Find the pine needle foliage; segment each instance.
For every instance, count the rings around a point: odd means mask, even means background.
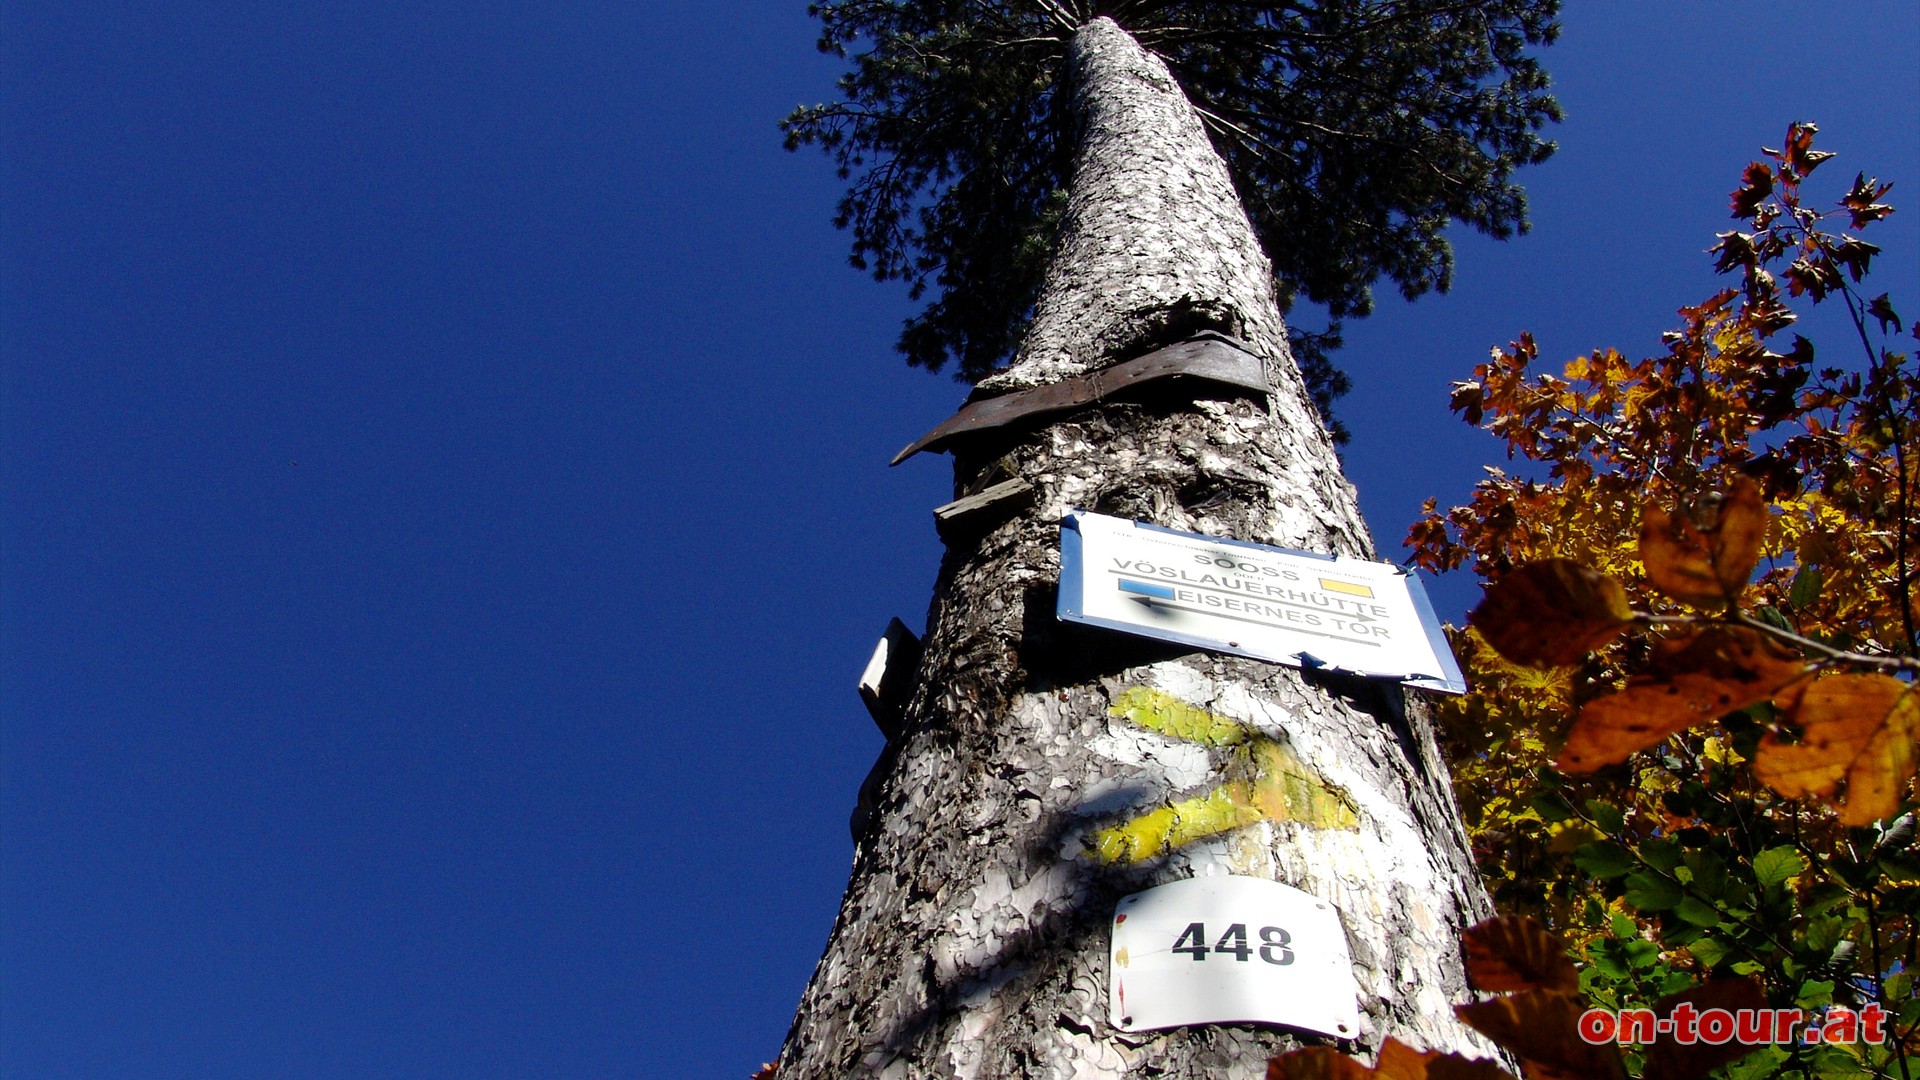
[[[1526,200],[1514,172],[1549,157],[1554,147],[1540,132],[1561,115],[1533,49],[1557,36],[1557,0],[1312,0],[1294,3],[1156,2],[1144,0],[830,0],[809,8],[821,25],[820,50],[848,60],[837,102],[798,108],[781,123],[789,149],[815,144],[831,156],[848,185],[835,222],[852,233],[851,263],[882,281],[903,281],[926,306],[906,321],[898,346],[910,364],[975,381],[1009,358],[1032,308],[1065,199],[1075,141],[1062,66],[1072,35],[1093,17],[1109,16],[1167,63],[1209,130],[1275,270],[1283,305],[1301,298],[1324,306],[1334,325],[1307,345],[1309,375],[1324,408],[1345,382],[1325,357],[1343,318],[1370,312],[1373,285],[1384,275],[1408,298],[1449,287],[1453,259],[1444,231],[1455,221],[1502,239],[1527,227]]]

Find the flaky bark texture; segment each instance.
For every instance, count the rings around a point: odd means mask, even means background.
[[[1457,934],[1488,911],[1425,716],[1396,687],[1191,650],[1056,621],[1059,519],[1075,507],[1211,534],[1367,558],[1372,550],[1353,497],[1289,357],[1268,270],[1222,166],[1167,70],[1108,19],[1083,27],[1069,56],[1082,137],[1065,233],[1031,332],[1015,365],[986,389],[1030,386],[1117,361],[1209,325],[1237,333],[1266,359],[1274,395],[1107,401],[1037,429],[961,445],[955,487],[963,495],[1015,476],[1033,483],[1037,499],[1017,516],[950,543],[930,616],[925,656],[901,737],[887,749],[841,913],[781,1055],[779,1079],[862,1077],[1259,1077],[1270,1054],[1319,1038],[1250,1024],[1125,1034],[1107,1023],[1107,931],[1118,898],[1161,882],[1214,872],[1266,876],[1328,899],[1342,913],[1361,996],[1364,1031],[1347,1049],[1370,1051],[1389,1033],[1417,1046],[1491,1052],[1453,1019],[1451,1004],[1466,998]],[[1283,742],[1357,813],[1358,825],[1264,820],[1137,862],[1102,863],[1091,834],[1237,778],[1221,752],[1154,733],[1110,713],[1116,697],[1155,690]]]

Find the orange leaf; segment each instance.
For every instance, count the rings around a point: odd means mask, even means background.
[[[1556,764],[1566,772],[1587,772],[1616,763],[1679,732],[1768,699],[1809,673],[1804,663],[1784,647],[1748,629],[1714,625],[1693,635],[1657,643],[1651,673],[1631,678],[1624,690],[1589,701],[1581,710]]]
[[[1525,1074],[1530,1078],[1597,1080],[1624,1080],[1625,1074],[1617,1044],[1589,1044],[1578,1034],[1578,1020],[1586,1007],[1576,994],[1545,990],[1532,990],[1456,1007],[1456,1013],[1469,1025],[1525,1060]]]
[[[1705,1076],[1719,1066],[1746,1056],[1757,1047],[1735,1043],[1713,1044],[1702,1039],[1685,1042],[1662,1038],[1648,1046],[1641,1080],[1689,1080]],[[1672,1017],[1674,1007],[1683,1003],[1691,1005],[1698,1013],[1720,1008],[1734,1014],[1742,1010],[1759,1010],[1768,1004],[1762,985],[1750,978],[1716,979],[1662,999],[1652,1010],[1659,1017]]]
[[[1538,921],[1526,916],[1501,916],[1479,923],[1465,932],[1462,939],[1469,980],[1477,991],[1496,992],[1542,989],[1572,992],[1579,990],[1578,976],[1566,953],[1564,943],[1547,931]]]
[[[1469,615],[1469,622],[1501,656],[1512,662],[1532,666],[1560,666],[1579,662],[1587,652],[1606,645],[1630,623],[1631,613],[1623,586],[1611,577],[1569,559],[1549,559],[1515,568],[1490,586],[1480,605]]]
[[[1779,704],[1803,734],[1799,743],[1785,743],[1771,732],[1762,740],[1754,764],[1755,774],[1782,795],[1832,797],[1842,779],[1848,784],[1845,799],[1839,806],[1841,822],[1861,827],[1898,812],[1906,783],[1916,773],[1915,741],[1920,735],[1920,689],[1892,677],[1876,674],[1845,674],[1816,680]]]
[[[1644,507],[1639,551],[1651,584],[1668,595],[1699,606],[1734,600],[1746,586],[1759,557],[1768,521],[1766,507],[1757,482],[1739,475],[1721,501],[1712,523],[1704,528],[1655,504]]]

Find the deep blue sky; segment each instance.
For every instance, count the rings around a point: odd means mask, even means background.
[[[831,91],[801,3],[438,2],[0,3],[0,1025],[0,1074],[10,1078],[740,1077],[776,1051],[836,911],[851,851],[844,821],[880,741],[851,685],[890,615],[921,624],[939,552],[928,511],[949,492],[944,458],[886,468],[891,453],[953,411],[962,390],[890,355],[905,299],[845,268],[827,161],[779,151],[776,118]],[[1389,556],[1427,493],[1458,500],[1498,449],[1446,413],[1446,384],[1524,327],[1557,359],[1604,343],[1649,352],[1676,309],[1716,288],[1705,255],[1740,167],[1798,117],[1820,121],[1832,195],[1860,168],[1897,180],[1882,287],[1918,316],[1920,9],[1902,3],[1576,3],[1548,60],[1569,113],[1558,158],[1532,173],[1536,233],[1504,246],[1463,238],[1456,293],[1383,310],[1350,334],[1349,469]],[[1472,589],[1441,586],[1443,614],[1458,617]]]

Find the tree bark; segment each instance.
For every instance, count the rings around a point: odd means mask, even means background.
[[[1363,1031],[1345,1049],[1370,1051],[1389,1033],[1417,1046],[1489,1056],[1491,1048],[1454,1020],[1451,1005],[1467,998],[1457,934],[1489,912],[1423,707],[1392,684],[1314,673],[1061,623],[1055,618],[1059,519],[1075,507],[1213,535],[1369,559],[1373,548],[1332,448],[1287,351],[1270,272],[1220,159],[1166,67],[1104,17],[1079,30],[1067,59],[1079,137],[1066,222],[1034,320],[1012,367],[981,384],[982,393],[1032,387],[1119,361],[1206,328],[1243,338],[1266,363],[1271,397],[1212,390],[1198,400],[1106,400],[1043,426],[961,443],[955,455],[958,496],[1019,476],[1036,488],[1031,506],[970,538],[950,540],[929,618],[925,654],[901,734],[884,755],[842,910],[781,1055],[779,1078],[1261,1076],[1271,1053],[1328,1039],[1264,1025],[1210,1025],[1128,1035],[1107,1022],[1107,931],[1118,898],[1158,883],[1216,872],[1281,880],[1333,903],[1342,916],[1361,997]],[[1096,831],[1207,792],[1241,766],[1206,748],[1165,737],[1113,714],[1116,698],[1146,690],[1202,708],[1284,744],[1352,810],[1358,826],[1264,819],[1139,861],[1102,863],[1091,842]]]

